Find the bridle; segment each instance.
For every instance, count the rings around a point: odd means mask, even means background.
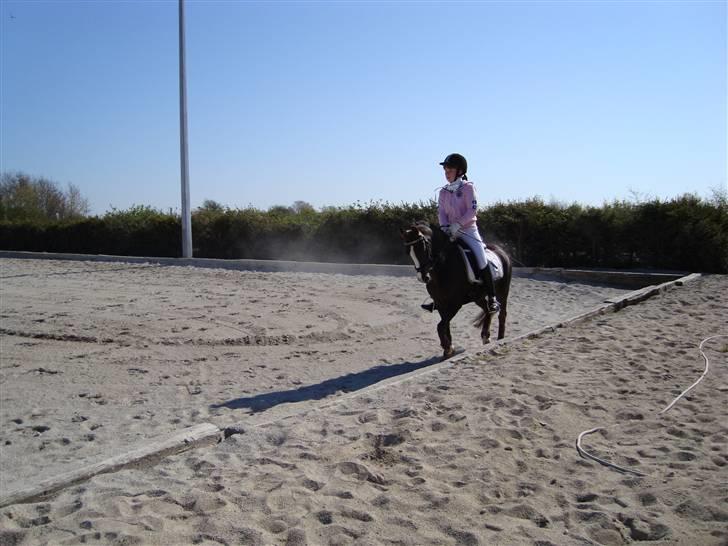
[[[431,242],[423,235],[419,232],[419,237],[412,241],[404,242],[405,247],[413,247],[418,244],[422,243],[424,247],[424,255],[426,259],[419,267],[415,266],[415,270],[424,278],[428,276],[434,265],[432,257],[432,249]]]

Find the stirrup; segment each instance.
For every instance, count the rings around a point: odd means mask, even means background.
[[[501,308],[500,303],[494,297],[491,301],[490,297],[487,302],[488,311],[490,314],[494,314],[499,312]]]

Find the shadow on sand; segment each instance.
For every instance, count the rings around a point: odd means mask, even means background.
[[[345,393],[360,390],[389,378],[408,373],[440,362],[440,357],[433,357],[419,362],[410,362],[388,365],[379,365],[361,372],[349,374],[335,378],[329,379],[319,383],[289,390],[259,394],[248,397],[242,397],[218,404],[210,405],[211,409],[225,408],[230,409],[248,409],[254,412],[262,412],[280,404],[322,399],[328,396],[341,392]]]

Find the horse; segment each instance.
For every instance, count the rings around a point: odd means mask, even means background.
[[[483,310],[473,325],[481,328],[481,338],[484,345],[490,343],[490,328],[492,316],[488,309],[485,290],[482,284],[472,284],[469,280],[461,251],[437,225],[433,231],[428,222],[416,222],[407,228],[401,228],[400,233],[406,252],[414,263],[418,280],[426,284],[426,288],[432,299],[441,319],[437,326],[437,331],[443,351],[442,360],[446,360],[454,355],[450,330],[450,322],[464,304],[473,302]],[[505,251],[498,246],[489,244],[488,248],[495,252],[502,262],[503,276],[495,282],[496,296],[500,303],[500,310],[498,314],[498,340],[505,337],[508,298],[512,274],[511,260]]]

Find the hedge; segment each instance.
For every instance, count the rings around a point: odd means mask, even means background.
[[[654,200],[639,203],[616,201],[599,207],[548,203],[536,198],[518,202],[497,203],[479,211],[479,225],[485,240],[504,245],[518,265],[552,267],[653,268],[728,273],[728,202],[724,194],[706,200],[690,194],[666,201]],[[378,202],[321,209],[275,207],[267,211],[219,207],[194,211],[192,220],[194,255],[200,257],[309,260],[357,263],[408,263],[399,236],[399,228],[421,219],[435,222],[436,203],[396,204]],[[101,216],[61,222],[0,221],[0,249],[12,250],[150,256],[180,256],[180,216],[144,206],[136,206],[124,211],[113,210]]]

